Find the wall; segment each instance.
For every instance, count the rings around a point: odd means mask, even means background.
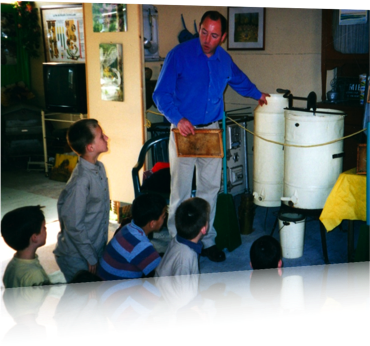
[[[316,91],[319,100],[321,92],[321,9],[310,9],[266,8],[265,29],[265,51],[250,51],[244,50],[228,51],[236,64],[240,67],[257,86],[260,90],[271,94],[276,92],[277,88],[290,89],[293,95],[305,97],[312,91]],[[161,57],[165,57],[169,50],[178,44],[177,34],[183,29],[181,21],[181,14],[183,14],[187,28],[191,33],[195,33],[193,24],[195,19],[198,27],[201,17],[205,11],[212,9],[220,12],[227,18],[227,7],[192,6],[156,5],[158,12],[159,52]],[[233,109],[250,106],[252,112],[257,104],[255,100],[239,96],[232,88],[227,88],[225,95],[225,109]],[[252,187],[253,157],[253,136],[248,133],[248,166],[249,186]],[[163,62],[147,62],[146,66],[153,70],[152,80],[157,79],[161,66]],[[162,121],[162,117],[148,114],[148,118],[153,122]],[[254,131],[253,122],[249,122],[247,126],[249,130]],[[294,105],[301,107],[305,106],[301,101],[295,101]],[[227,50],[227,39],[221,47]],[[332,78],[328,77],[328,84]]]
[[[133,197],[131,178],[131,167],[135,164],[143,139],[142,72],[141,29],[141,5],[128,5],[128,33],[106,33],[102,34],[92,33],[91,4],[85,4],[85,13],[89,109],[89,116],[97,118],[102,124],[104,130],[110,138],[110,152],[100,157],[107,168],[110,183],[112,199],[130,203]],[[321,36],[321,9],[300,9],[266,8],[265,51],[228,51],[238,65],[263,92],[275,93],[277,88],[288,88],[295,96],[307,96],[310,91],[314,91],[320,96]],[[124,58],[124,103],[101,101],[98,84],[99,64],[98,44],[110,41],[123,44]],[[156,5],[158,10],[159,54],[163,59],[171,48],[178,44],[177,35],[182,30],[181,13],[183,14],[188,30],[194,34],[193,24],[195,19],[198,27],[201,16],[206,10],[213,9],[217,10],[227,17],[227,7]],[[32,80],[32,89],[37,95],[41,105],[43,105],[42,63],[45,59],[42,45],[41,58],[31,60]],[[253,109],[256,104],[254,100],[241,97],[229,87],[225,94],[225,102],[227,109],[250,105]],[[152,79],[157,79],[163,61],[144,64],[153,70]],[[249,162],[249,174],[251,178],[253,155],[253,137],[248,134]],[[162,121],[162,116],[148,115],[151,121]],[[37,2],[38,7],[57,3]],[[247,127],[253,131],[253,121]],[[222,46],[227,49],[227,41]]]
[[[106,168],[110,187],[110,195],[112,200],[131,203],[134,197],[131,174],[131,170],[137,160],[138,154],[144,142],[143,109],[143,56],[141,40],[141,5],[127,5],[128,32],[93,33],[92,28],[92,13],[91,4],[84,4],[85,35],[86,47],[86,61],[88,104],[88,116],[98,120],[109,139],[109,151],[100,157]],[[100,68],[99,43],[119,43],[123,45],[123,68],[124,90],[124,102],[102,101],[100,93]]]
[[[92,33],[92,13],[91,4],[85,3],[84,8],[86,54],[87,89],[88,97],[88,112],[87,116],[98,120],[109,139],[109,151],[99,157],[106,167],[110,188],[110,195],[112,200],[131,203],[134,197],[131,174],[131,169],[135,164],[140,150],[144,142],[143,109],[143,54],[141,44],[141,5],[127,5],[128,17],[128,31],[119,33]],[[119,102],[102,101],[100,94],[100,72],[99,43],[121,43],[123,46],[124,102]],[[31,59],[31,88],[36,94],[38,103],[41,107],[45,106],[43,86],[43,77],[42,64],[45,60],[43,42],[41,42],[40,57],[36,59]],[[56,5],[69,3],[57,2],[36,2],[37,7]]]

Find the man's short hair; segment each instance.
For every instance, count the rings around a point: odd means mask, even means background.
[[[158,194],[148,193],[149,194],[144,194],[137,197],[133,202],[131,209],[131,211],[134,223],[138,226],[141,227],[145,226],[148,222],[159,219],[163,212],[163,210],[167,205],[166,199],[162,196]]]
[[[216,21],[220,20],[221,22],[221,35],[222,35],[227,32],[227,21],[225,17],[220,13],[216,11],[208,11],[204,13],[201,19],[200,24],[201,25],[206,18],[209,17],[211,20]]]
[[[175,216],[175,223],[178,235],[185,239],[191,240],[195,238],[199,234],[201,230],[207,223],[209,221],[210,207],[209,203],[203,199],[198,197],[194,197],[184,201],[180,205],[176,211]]]
[[[1,233],[7,245],[17,251],[21,251],[28,247],[30,243],[30,239],[33,234],[39,234],[41,231],[42,224],[45,219],[43,212],[40,205],[36,206],[29,206],[18,208],[5,214],[1,222]]]
[[[93,119],[80,119],[71,125],[67,132],[67,140],[69,145],[74,152],[81,156],[86,153],[86,146],[94,141],[95,135],[93,130],[99,126],[97,120]]]
[[[279,262],[281,258],[281,245],[276,239],[271,236],[265,235],[255,240],[251,247],[250,252],[250,259],[253,269],[264,269],[277,268]]]

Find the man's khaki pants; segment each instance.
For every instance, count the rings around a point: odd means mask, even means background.
[[[177,233],[175,225],[175,213],[178,207],[182,202],[191,197],[192,184],[194,168],[196,166],[196,196],[205,199],[210,205],[210,211],[209,228],[207,233],[202,239],[205,248],[215,245],[216,231],[213,226],[216,208],[217,198],[220,188],[222,159],[216,158],[202,158],[184,157],[178,158],[177,153],[175,139],[173,131],[170,132],[169,150],[170,169],[171,179],[171,186],[170,203],[167,227],[172,238],[175,237]],[[220,125],[216,122],[203,129],[218,129]]]

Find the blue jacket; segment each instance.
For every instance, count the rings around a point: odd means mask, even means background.
[[[237,67],[230,56],[222,47],[218,46],[213,56],[209,58],[203,53],[198,37],[178,45],[169,52],[165,60],[153,95],[153,99],[159,111],[172,123],[176,125],[183,116],[194,125],[205,124],[222,119],[224,108],[223,94],[228,84],[241,95],[259,100],[262,94],[243,72]]]

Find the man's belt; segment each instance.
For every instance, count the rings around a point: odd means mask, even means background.
[[[195,127],[200,128],[209,126],[215,123],[216,122],[210,122],[212,123],[203,124],[195,125]]]

